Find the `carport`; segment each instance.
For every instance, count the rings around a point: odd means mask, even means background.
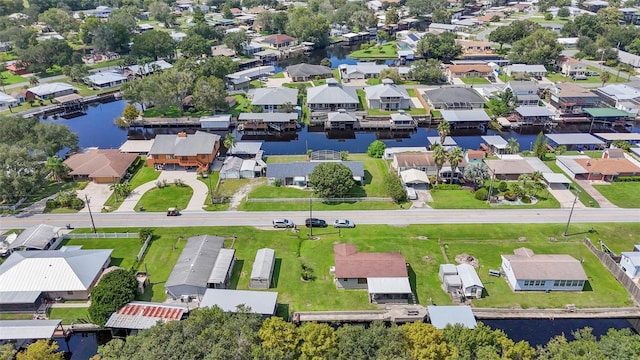
[[[556,189],[567,189],[568,187],[572,182],[570,179],[563,174],[559,173],[543,173],[544,180],[551,188]]]
[[[415,169],[409,169],[400,172],[400,176],[404,184],[408,186],[412,186],[412,187],[417,185],[418,187],[427,186],[427,188],[430,183],[429,178],[425,172]]]

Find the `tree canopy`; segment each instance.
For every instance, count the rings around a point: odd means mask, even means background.
[[[437,59],[443,62],[448,62],[458,57],[462,52],[461,46],[455,43],[456,35],[450,32],[446,32],[438,35],[427,33],[420,39],[417,45],[417,51],[426,59]]]
[[[167,32],[154,30],[150,30],[139,35],[134,38],[131,53],[135,58],[151,58],[155,60],[171,56],[175,53],[176,45],[174,41]]]
[[[351,170],[346,166],[340,163],[330,162],[318,164],[309,177],[309,182],[317,196],[321,198],[341,198],[346,196],[354,185],[353,174]]]
[[[135,275],[132,271],[123,269],[118,269],[103,276],[98,284],[91,291],[91,304],[89,308],[89,315],[92,322],[99,325],[104,325],[111,314],[126,304],[134,299],[137,288],[137,281]]]
[[[509,58],[512,63],[537,64],[547,64],[558,57],[563,49],[563,46],[557,42],[557,34],[551,30],[539,29],[533,33],[513,43]]]
[[[386,147],[385,143],[379,140],[374,140],[369,146],[367,152],[368,156],[375,158],[382,158],[383,155],[386,148]]]

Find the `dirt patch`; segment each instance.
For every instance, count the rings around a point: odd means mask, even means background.
[[[468,254],[463,253],[455,256],[455,261],[460,264],[469,264],[476,268],[480,265],[478,259]]]
[[[417,236],[415,237],[419,240],[427,240],[430,239],[426,236]]]
[[[431,262],[433,259],[429,256],[423,256],[422,259],[427,262]]]
[[[252,191],[254,187],[258,185],[260,179],[252,179],[249,183],[243,186],[236,191],[233,195],[230,200],[229,210],[236,210],[241,203],[244,198]]]

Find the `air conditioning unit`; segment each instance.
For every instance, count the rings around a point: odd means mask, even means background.
[[[329,272],[331,275],[335,275],[335,266],[331,266],[329,270]]]

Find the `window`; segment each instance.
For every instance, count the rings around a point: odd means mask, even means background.
[[[367,279],[365,278],[358,278],[358,284],[367,284]]]
[[[201,159],[205,159],[207,155],[205,154],[201,154],[200,157]]]
[[[559,286],[560,282],[559,280],[555,280],[554,283],[553,287],[554,286],[555,287]]]
[[[67,291],[67,295],[72,295],[75,293],[72,291]]]
[[[565,280],[561,280],[560,282],[560,286],[562,287],[566,286],[566,282]]]
[[[167,158],[165,159],[173,159],[176,157],[172,156],[174,155],[168,154],[164,156]]]

